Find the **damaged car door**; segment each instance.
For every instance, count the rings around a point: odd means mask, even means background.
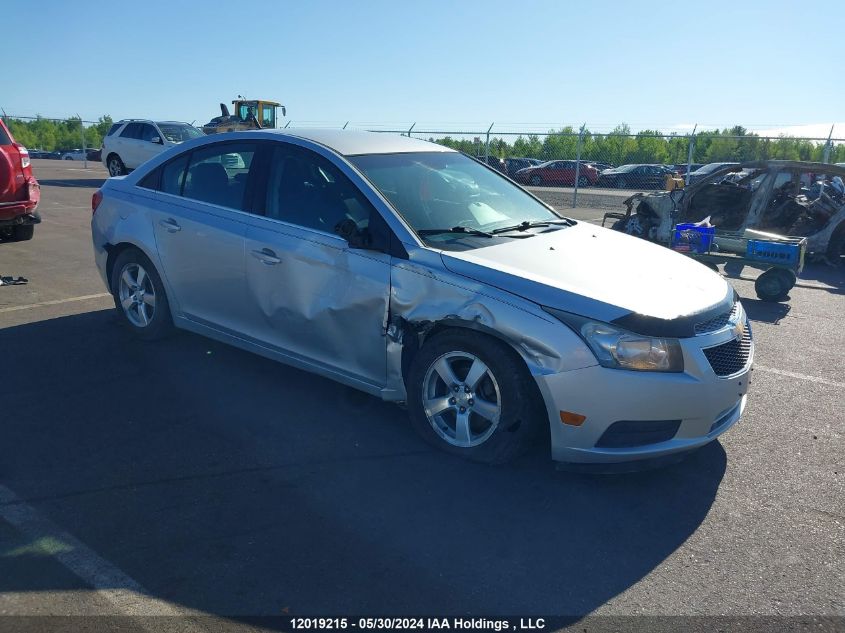
[[[251,217],[246,237],[246,267],[248,308],[252,313],[248,335],[294,360],[338,374],[338,378],[371,392],[377,392],[385,382],[386,346],[384,334],[390,283],[390,255],[366,247],[361,237],[367,233],[370,221],[377,213],[357,187],[328,159],[310,150],[289,143],[273,143],[270,155],[263,195],[264,211]]]

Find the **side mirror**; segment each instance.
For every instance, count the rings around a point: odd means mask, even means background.
[[[370,247],[370,240],[367,231],[361,231],[353,220],[348,218],[338,222],[334,229],[340,236],[346,240],[351,248],[357,248],[366,249]]]
[[[151,138],[151,142],[157,144],[163,144],[162,140],[159,136],[155,136]]]

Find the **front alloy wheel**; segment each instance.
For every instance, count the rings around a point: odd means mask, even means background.
[[[470,448],[482,444],[496,431],[501,415],[501,393],[495,377],[485,363],[473,354],[466,352],[451,352],[441,356],[429,367],[424,379],[424,406],[426,417],[433,430],[450,445],[463,448]]]
[[[430,336],[412,359],[406,381],[409,413],[412,426],[427,441],[441,450],[476,461],[487,463],[503,463],[511,460],[529,449],[542,429],[545,411],[542,397],[523,360],[512,347],[491,336],[462,328],[450,328]]]

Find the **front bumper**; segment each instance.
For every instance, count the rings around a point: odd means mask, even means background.
[[[566,372],[535,376],[546,405],[550,423],[552,458],[556,461],[577,464],[614,464],[665,457],[690,451],[708,444],[736,424],[745,408],[753,358],[753,346],[744,369],[728,377],[717,377],[705,356],[703,349],[732,340],[730,331],[714,335],[681,340],[686,370],[682,373],[635,372],[595,366]],[[561,422],[561,411],[582,415],[587,418],[578,426]]]

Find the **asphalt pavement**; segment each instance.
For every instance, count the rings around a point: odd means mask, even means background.
[[[588,476],[556,471],[545,445],[513,464],[496,468],[465,462],[429,448],[411,431],[404,410],[326,380],[186,332],[152,345],[132,340],[122,329],[94,265],[90,241],[90,196],[107,176],[100,165],[33,160],[42,188],[42,223],[29,243],[0,243],[0,274],[27,277],[28,285],[0,287],[0,370],[4,379],[0,416],[0,611],[0,630],[11,615],[133,615],[125,630],[150,629],[141,616],[184,615],[200,630],[208,630],[208,617],[239,630],[252,616],[360,614],[626,616],[845,616],[845,327],[845,273],[809,265],[785,304],[756,301],[751,273],[732,279],[752,320],[757,349],[747,411],[739,424],[719,440],[672,467],[625,476]],[[564,209],[568,216],[599,222],[605,209]]]

